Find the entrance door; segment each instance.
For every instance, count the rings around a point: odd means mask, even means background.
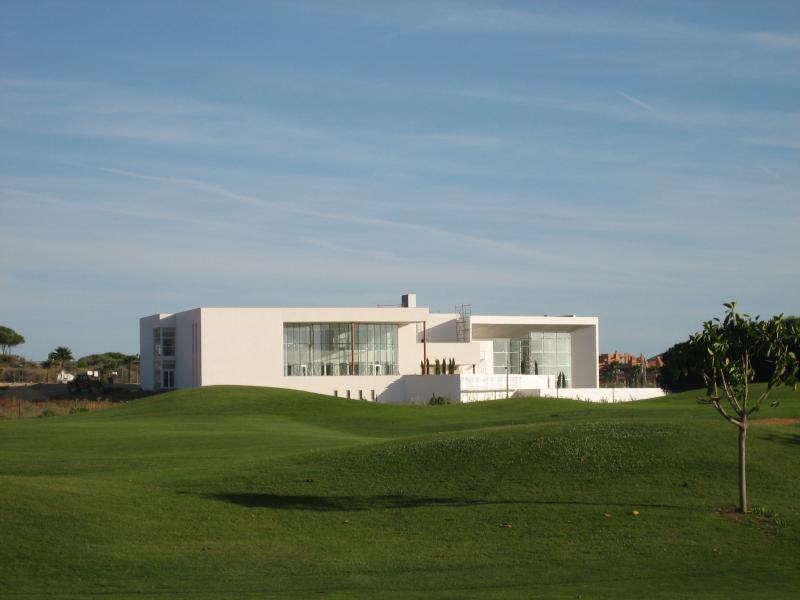
[[[162,388],[170,389],[174,388],[174,381],[175,369],[166,369],[162,371]]]

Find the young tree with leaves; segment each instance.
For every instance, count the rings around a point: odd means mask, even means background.
[[[797,385],[800,367],[796,353],[792,351],[800,340],[800,329],[796,323],[778,315],[767,321],[736,312],[735,302],[724,304],[726,312],[723,320],[716,318],[703,324],[703,331],[690,338],[690,343],[703,352],[702,372],[707,388],[707,397],[701,401],[712,405],[725,419],[738,428],[739,448],[739,512],[748,513],[746,477],[746,446],[749,417],[760,408],[775,387],[781,385]],[[752,398],[750,385],[755,379],[755,371],[752,360],[758,356],[764,356],[771,364],[772,372],[763,391]]]

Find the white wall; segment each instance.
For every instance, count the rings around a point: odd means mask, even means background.
[[[425,376],[421,375],[403,376],[404,392],[404,397],[398,401],[414,404],[427,404],[433,395],[445,397],[453,403],[460,402],[460,375],[429,375]]]
[[[555,397],[575,399],[590,402],[626,402],[661,397],[665,395],[664,391],[658,388],[569,388],[557,390],[551,388],[539,390],[539,395],[543,397]]]
[[[364,400],[370,401],[372,397],[372,392],[375,392],[377,402],[388,403],[401,403],[405,400],[404,376],[290,376],[292,377],[282,376],[275,382],[269,385],[276,387],[295,389],[327,395],[346,398],[349,390],[351,399],[359,399],[359,392],[361,392]]]
[[[511,397],[522,395],[539,395],[540,388],[545,388],[555,384],[555,378],[547,375],[531,375],[509,374],[507,378],[505,374],[479,374],[473,375],[467,374],[460,377],[461,402],[471,402],[502,399],[506,398],[506,394]]]
[[[416,339],[417,323],[409,323],[411,324],[401,325],[398,329],[398,369],[400,374],[415,374],[420,372],[419,364],[422,359],[422,353],[421,344],[417,344]]]
[[[153,373],[154,360],[153,351],[153,328],[160,326],[159,314],[141,318],[139,322],[140,328],[140,364],[139,366],[140,384],[144,390],[152,390],[154,386]]]
[[[572,387],[593,388],[599,386],[598,362],[599,345],[598,340],[598,326],[596,325],[586,326],[574,330],[571,335]]]
[[[481,366],[480,360],[476,369],[476,373],[485,374],[493,374],[494,365],[493,350],[493,340],[480,340],[479,342],[480,354],[484,357],[484,362]]]
[[[163,324],[162,326],[175,326],[176,362],[175,384],[177,388],[183,388],[201,385],[201,366],[200,355],[201,347],[200,340],[193,340],[193,325],[200,327],[201,309],[194,309],[173,315],[171,324]]]
[[[436,359],[449,361],[449,359],[454,358],[457,365],[470,365],[479,363],[480,355],[480,347],[478,343],[461,343],[455,342],[447,343],[440,342],[436,343],[428,343],[427,351],[428,359],[433,366]],[[416,375],[420,373],[419,366],[419,361],[417,361]],[[422,344],[418,344],[420,353],[422,352]]]
[[[230,384],[281,387],[283,376],[283,322],[280,309],[230,309],[202,308],[201,313],[201,359],[202,385],[213,385]]]
[[[430,313],[426,319],[427,339],[428,343],[447,342],[455,342],[457,338],[457,321],[458,315],[454,313]],[[421,332],[418,337],[420,342],[422,341]]]

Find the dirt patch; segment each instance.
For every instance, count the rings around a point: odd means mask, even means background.
[[[750,425],[796,425],[800,424],[800,418],[764,418],[750,421]]]
[[[737,509],[732,507],[714,507],[713,512],[723,518],[741,525],[756,527],[772,535],[779,535],[786,526],[786,522],[778,514],[760,507],[754,506],[749,513],[744,514],[739,513]]]

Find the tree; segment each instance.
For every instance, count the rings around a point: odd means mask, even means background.
[[[706,386],[701,368],[705,352],[689,341],[685,341],[674,345],[662,354],[662,358],[664,363],[660,370],[660,385],[670,391],[683,391]],[[749,356],[755,372],[754,382],[768,382],[774,370],[774,362],[768,357],[764,356]],[[800,327],[800,317],[794,316],[783,317],[785,324]],[[800,345],[795,341],[790,347],[791,351],[800,357]]]
[[[7,326],[0,326],[0,351],[3,355],[7,355],[9,349],[21,344],[25,343],[25,339],[23,336]]]
[[[775,387],[781,385],[797,385],[800,369],[797,355],[793,350],[800,340],[800,329],[795,322],[785,319],[780,314],[767,321],[736,312],[735,302],[724,304],[726,311],[723,321],[717,318],[704,323],[702,332],[690,337],[690,343],[703,353],[702,372],[707,387],[705,402],[712,405],[725,419],[738,428],[739,448],[739,512],[748,513],[746,478],[746,443],[749,417],[760,408]],[[771,363],[772,370],[765,389],[752,400],[750,385],[755,379],[754,357],[763,357]]]
[[[626,376],[624,366],[617,361],[613,361],[603,366],[600,370],[600,375],[601,381],[613,388],[620,387],[624,387],[626,384]]]
[[[125,361],[127,366],[128,374],[128,383],[133,383],[133,368],[136,367],[138,368],[140,358],[138,354],[126,355]]]
[[[71,350],[68,347],[60,346],[48,355],[48,360],[54,363],[59,363],[59,367],[63,372],[64,364],[67,362],[74,360]]]
[[[690,341],[684,341],[674,345],[664,352],[662,356],[664,364],[661,370],[661,383],[664,388],[672,392],[696,389],[705,386],[702,370],[705,352],[695,344]]]

